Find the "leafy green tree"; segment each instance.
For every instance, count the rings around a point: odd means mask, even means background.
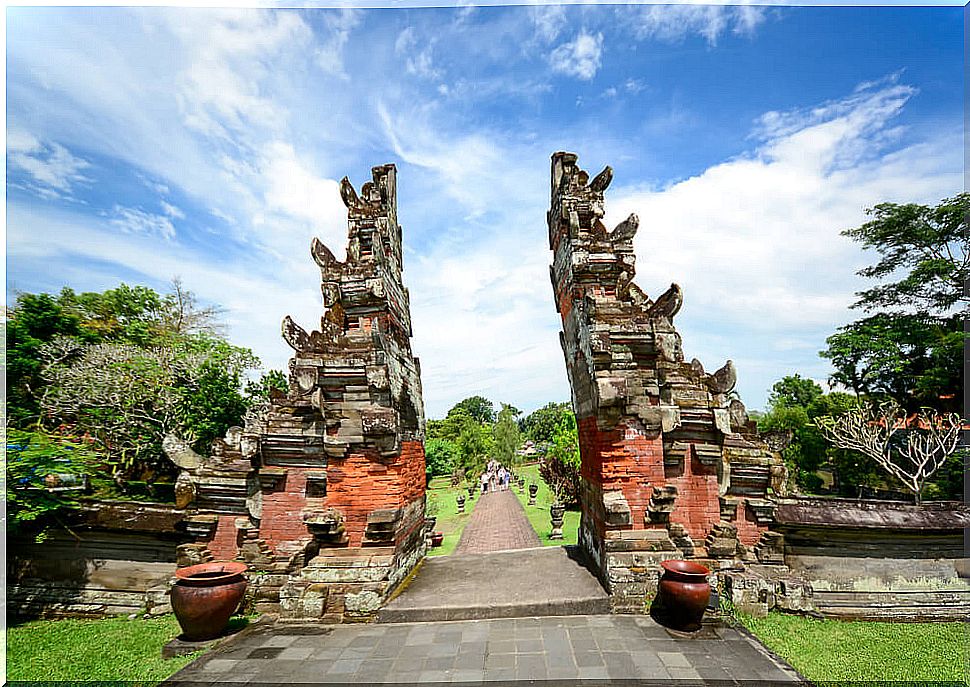
[[[958,412],[962,401],[962,352],[965,340],[963,325],[970,300],[963,287],[970,275],[970,234],[966,223],[970,207],[970,194],[962,193],[933,207],[911,204],[881,203],[868,211],[871,221],[842,233],[879,253],[877,263],[860,271],[859,275],[880,281],[875,287],[857,293],[858,300],[853,307],[873,314],[841,328],[827,340],[828,349],[821,354],[831,360],[836,371],[832,379],[862,395],[890,397],[912,413],[923,406]]]
[[[430,439],[425,442],[426,474],[433,476],[444,476],[451,475],[461,462],[461,452],[457,444],[446,439]]]
[[[494,458],[506,466],[515,466],[517,457],[516,452],[523,442],[516,418],[522,413],[512,406],[503,403],[495,424],[492,429],[492,434],[494,442]]]
[[[7,430],[6,455],[6,508],[9,525],[9,533],[19,535],[32,534],[38,541],[43,539],[51,522],[60,512],[77,507],[73,492],[52,489],[62,475],[83,476],[94,472],[98,459],[94,451],[86,444],[40,430],[24,431],[12,428]]]
[[[815,423],[816,418],[824,416],[840,416],[857,405],[857,397],[841,392],[825,393],[817,383],[797,374],[787,376],[774,384],[769,399],[768,411],[758,419],[759,432],[786,432],[792,438],[781,453],[800,491],[818,494],[823,484],[818,472],[822,468],[831,468],[836,478],[836,489],[845,495],[855,496],[859,486],[871,486],[878,480],[879,468],[874,462],[855,452],[833,447],[827,442]]]
[[[6,360],[8,420],[15,425],[23,425],[38,419],[40,398],[45,381],[42,376],[43,362],[40,356],[40,348],[56,336],[78,336],[80,329],[81,318],[65,310],[57,299],[47,294],[31,294],[23,293],[18,295],[15,307],[10,311],[6,327]]]
[[[272,392],[276,392],[285,394],[288,390],[288,381],[286,375],[280,370],[273,369],[261,374],[259,381],[249,381],[246,385],[246,395],[252,398],[269,399]]]
[[[534,411],[521,421],[522,430],[528,438],[537,443],[552,442],[556,430],[565,417],[572,414],[572,408],[570,403],[556,402],[551,402]]]
[[[119,480],[150,477],[174,472],[161,449],[162,438],[170,431],[187,440],[200,452],[207,452],[212,441],[233,424],[239,424],[249,404],[240,390],[243,372],[259,363],[250,351],[204,335],[175,338],[164,346],[143,348],[127,343],[103,343],[84,345],[70,338],[58,338],[46,345],[40,353],[50,361],[43,372],[48,384],[41,405],[48,422],[69,426],[75,434],[92,436]]]
[[[490,425],[496,421],[496,415],[493,403],[487,399],[481,396],[474,396],[465,399],[460,402],[449,411],[450,414],[460,409],[466,412],[479,423]]]
[[[574,414],[570,413],[562,418],[553,435],[551,447],[539,465],[540,475],[555,493],[558,501],[566,505],[574,505],[579,502],[581,479],[581,459],[578,438],[578,429]]]

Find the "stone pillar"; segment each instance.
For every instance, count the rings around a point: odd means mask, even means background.
[[[610,166],[593,178],[577,166],[577,155],[560,151],[552,156],[551,205],[547,218],[553,261],[550,272],[555,300],[564,327],[560,336],[579,429],[582,475],[580,540],[610,590],[615,611],[644,611],[643,599],[655,590],[661,560],[691,552],[702,557],[707,553],[694,547],[727,515],[742,542],[753,547],[770,521],[771,500],[767,496],[774,476],[783,470],[782,461],[761,442],[740,401],[730,395],[737,379],[732,361],[710,375],[696,359],[687,364],[673,320],[684,298],[677,283],[653,300],[634,283],[635,261],[633,242],[640,220],[633,214],[611,231],[604,226],[604,193],[613,178]],[[677,545],[667,534],[673,526]]]

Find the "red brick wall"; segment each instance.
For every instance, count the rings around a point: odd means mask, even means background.
[[[664,469],[662,435],[649,436],[632,420],[621,421],[615,430],[599,431],[594,416],[578,419],[579,438],[582,461],[581,477],[605,491],[621,490],[630,507],[632,524],[628,529],[644,528],[644,517],[654,486],[674,485],[679,491],[670,522],[683,524],[696,544],[700,546],[710,530],[721,519],[716,467],[703,466],[693,455],[679,468]],[[740,541],[746,545],[753,545],[767,528],[759,525],[749,518],[745,508],[739,507],[736,523]],[[602,533],[605,529],[604,523],[597,521],[597,529]]]
[[[303,522],[303,511],[308,509],[322,511],[332,506],[343,513],[350,547],[360,546],[366,526],[368,514],[374,510],[399,508],[423,496],[425,491],[425,466],[423,442],[402,442],[401,455],[390,465],[382,463],[376,451],[367,453],[353,453],[344,459],[332,459],[327,468],[327,497],[306,498],[306,468],[288,468],[285,483],[281,490],[264,491],[260,535],[274,550],[282,543],[307,537],[309,533]]]
[[[206,544],[215,561],[229,561],[235,559],[238,551],[237,540],[237,530],[235,526],[235,520],[241,516],[229,515],[220,515],[218,518],[217,528],[212,540]]]

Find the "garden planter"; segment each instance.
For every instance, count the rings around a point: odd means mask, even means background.
[[[443,536],[444,536],[442,532],[434,532],[431,536],[431,546],[436,548],[441,546],[443,542]]]
[[[528,505],[536,505],[536,499],[538,491],[538,486],[534,483],[529,485],[529,498]]]
[[[426,516],[425,521],[425,531],[428,532],[433,531],[436,524],[436,516]]]
[[[465,503],[466,499],[463,493],[459,493],[456,498],[457,506],[457,513],[464,513]]]
[[[552,528],[550,535],[550,539],[563,539],[563,531],[562,531],[564,519],[565,507],[559,503],[555,503],[550,506],[550,512]]]
[[[474,496],[475,488],[474,486],[467,486],[467,492],[470,499]]]
[[[704,566],[692,561],[678,560],[661,561],[664,572],[659,584],[658,594],[666,623],[675,630],[694,631],[700,629],[703,615],[710,598],[710,586],[707,580],[710,571]]]
[[[247,568],[245,564],[237,562],[212,562],[176,569],[177,581],[171,592],[171,603],[177,619],[183,631],[182,638],[189,641],[202,641],[216,638],[225,631],[230,617],[238,608],[247,587],[247,581],[243,574]]]

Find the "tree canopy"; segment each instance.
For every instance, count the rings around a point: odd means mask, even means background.
[[[123,285],[98,293],[78,293],[66,287],[58,294],[20,294],[8,320],[9,425],[38,431],[53,430],[86,440],[118,480],[155,478],[174,471],[161,451],[161,440],[167,432],[174,432],[191,442],[197,451],[207,452],[212,441],[232,425],[241,423],[244,414],[264,387],[281,384],[280,373],[272,373],[244,393],[245,372],[259,364],[250,350],[232,345],[219,336],[218,307],[201,307],[194,295],[174,279],[170,293],[160,294],[147,287]]]
[[[831,380],[852,389],[856,394],[891,398],[912,413],[924,406],[957,412],[962,404],[962,356],[965,339],[963,323],[970,300],[963,287],[970,274],[970,237],[967,230],[967,217],[970,212],[970,194],[962,193],[933,207],[914,204],[881,203],[868,211],[872,219],[859,227],[842,232],[880,255],[876,263],[859,271],[859,275],[881,282],[856,294],[859,298],[853,307],[871,314],[843,327],[827,339],[828,348],[820,354],[831,360],[835,371]]]

